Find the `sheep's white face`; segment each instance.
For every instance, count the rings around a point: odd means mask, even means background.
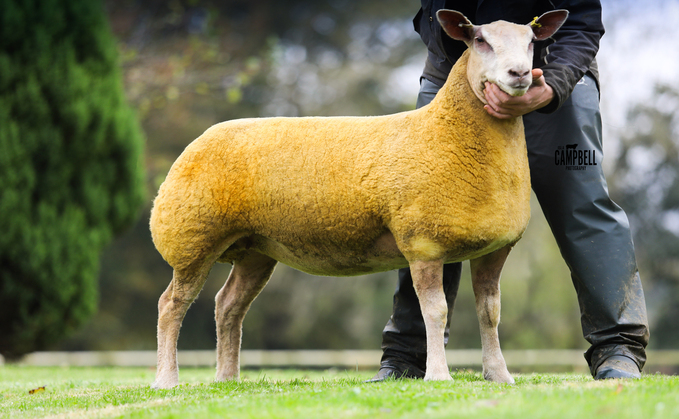
[[[468,67],[468,76],[473,85],[482,87],[486,81],[494,83],[509,95],[514,96],[520,96],[526,93],[532,82],[533,41],[535,37],[530,27],[526,25],[518,25],[502,21],[473,28],[473,37],[469,44],[471,51]]]
[[[501,21],[479,26],[473,25],[463,14],[450,10],[442,9],[437,12],[437,18],[444,30],[451,38],[465,42],[470,50],[467,72],[468,79],[473,90],[478,98],[485,103],[483,92],[485,82],[492,82],[509,95],[520,96],[526,93],[532,83],[533,41],[546,39],[554,34],[568,18],[567,10],[557,10],[545,13],[528,24],[522,25]]]

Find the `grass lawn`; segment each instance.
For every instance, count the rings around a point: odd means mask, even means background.
[[[213,383],[213,369],[180,369],[180,386],[170,390],[152,390],[148,385],[153,381],[154,370],[138,368],[63,368],[6,366],[0,366],[0,417],[18,418],[51,417],[65,418],[128,417],[138,418],[157,417],[189,418],[193,417],[264,418],[526,418],[679,418],[679,376],[648,375],[637,381],[611,380],[599,383],[582,374],[515,374],[516,386],[500,385],[485,382],[479,373],[460,371],[453,373],[454,382],[429,382],[418,380],[404,380],[370,384],[362,382],[374,372],[278,370],[243,371],[241,383]]]

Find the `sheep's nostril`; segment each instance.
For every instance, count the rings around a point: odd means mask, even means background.
[[[510,76],[514,77],[512,78],[522,79],[526,77],[530,74],[530,70],[525,71],[521,71],[509,70],[508,72]]]

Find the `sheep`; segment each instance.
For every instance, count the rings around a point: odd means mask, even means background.
[[[278,261],[310,274],[329,276],[352,276],[410,266],[426,327],[427,358],[425,380],[450,380],[443,343],[448,309],[442,287],[442,264],[470,259],[473,286],[481,331],[484,378],[496,382],[513,383],[500,349],[497,331],[500,315],[499,275],[508,253],[524,232],[530,217],[530,181],[522,119],[497,120],[484,110],[483,82],[490,81],[512,95],[523,95],[531,84],[532,40],[549,38],[565,20],[566,11],[548,12],[525,26],[501,21],[475,27],[459,12],[441,9],[436,16],[449,37],[464,41],[469,48],[457,62],[444,86],[431,104],[414,111],[374,117],[339,117],[259,118],[235,120],[216,124],[187,146],[171,168],[154,201],[150,221],[153,243],[173,270],[172,280],[159,300],[157,372],[153,388],[170,388],[178,384],[176,345],[183,317],[203,286],[211,267],[217,262],[233,263],[231,274],[216,296],[217,352],[216,381],[238,380],[243,317],[271,275]]]

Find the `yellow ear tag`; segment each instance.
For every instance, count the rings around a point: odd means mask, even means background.
[[[536,16],[532,21],[530,24],[531,27],[535,27],[539,28],[543,26],[542,25],[536,21],[538,20],[538,16]]]

